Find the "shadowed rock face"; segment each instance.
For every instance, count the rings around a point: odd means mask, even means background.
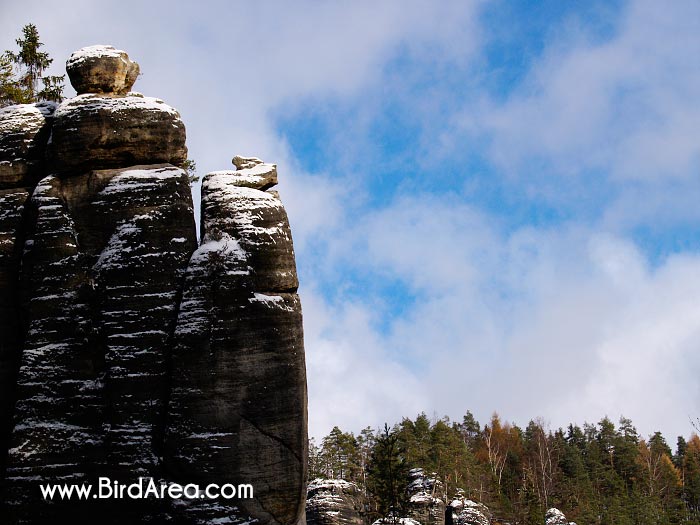
[[[44,176],[46,169],[46,146],[51,130],[51,119],[57,105],[49,101],[37,104],[22,104],[0,108],[0,189],[8,189],[20,187],[34,186]]]
[[[255,486],[256,496],[253,501],[241,501],[240,506],[253,517],[269,523],[297,523],[303,515],[304,483],[306,475],[306,396],[301,309],[296,290],[298,284],[287,216],[276,194],[248,187],[245,172],[239,180],[236,172],[218,172],[206,175],[202,187],[202,243],[190,260],[181,304],[172,356],[173,373],[166,442],[166,466],[180,479],[196,479],[203,483],[223,483],[232,479],[244,480]],[[210,513],[210,507],[203,503],[197,511]]]
[[[304,521],[306,462],[306,387],[301,311],[293,248],[286,213],[276,193],[268,189],[277,182],[276,166],[240,156],[238,169],[207,175],[202,186],[202,243],[197,242],[188,174],[179,167],[186,159],[185,130],[177,112],[161,101],[137,95],[122,96],[133,64],[116,50],[98,50],[98,58],[75,63],[71,79],[90,92],[61,103],[52,119],[35,104],[0,112],[0,307],[0,523],[90,522],[98,512],[100,523],[263,523],[295,525]],[[99,475],[127,485],[142,477],[185,483],[252,484],[253,500],[110,500],[60,504],[41,501],[39,482],[96,483]]]
[[[0,473],[4,471],[15,398],[15,388],[22,343],[22,332],[18,308],[19,300],[19,292],[18,279],[23,239],[23,217],[25,204],[30,196],[26,187],[6,190],[0,190],[0,425]]]
[[[139,476],[158,476],[160,467],[156,455],[168,392],[167,361],[169,339],[176,320],[182,278],[190,253],[196,245],[188,178],[184,171],[169,164],[94,172],[69,178],[47,177],[35,188],[29,206],[33,229],[27,234],[21,279],[21,285],[27,324],[17,382],[17,399],[7,467],[8,499],[20,506],[30,505],[37,490],[36,477],[49,481],[94,482],[99,475],[129,483]],[[51,510],[40,505],[35,509],[51,518]]]
[[[306,513],[307,525],[363,525],[367,524],[366,515],[367,499],[357,485],[351,482],[340,480],[316,479],[310,483],[307,490]]]

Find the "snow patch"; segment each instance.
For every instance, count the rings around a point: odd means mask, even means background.
[[[66,63],[66,67],[68,68],[89,60],[103,58],[117,58],[121,59],[126,63],[127,61],[125,57],[129,55],[123,50],[119,50],[110,45],[106,45],[98,44],[99,45],[86,46],[72,53]]]

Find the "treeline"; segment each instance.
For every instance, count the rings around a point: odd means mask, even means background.
[[[461,490],[466,498],[486,504],[499,520],[526,525],[542,525],[546,508],[557,507],[580,525],[629,525],[700,524],[700,438],[693,433],[688,441],[679,436],[673,451],[660,431],[643,440],[629,419],[621,418],[617,426],[606,417],[596,425],[588,424],[550,431],[541,421],[531,421],[525,429],[502,421],[496,413],[483,427],[468,411],[461,422],[452,422],[447,418],[431,422],[425,413],[377,432],[368,427],[358,435],[335,428],[319,443],[310,442],[309,477],[340,478],[355,482],[367,493],[374,517],[382,517],[393,511],[405,516],[407,501],[406,489],[408,469],[418,467],[433,472],[442,483],[441,494],[435,494],[447,503]]]

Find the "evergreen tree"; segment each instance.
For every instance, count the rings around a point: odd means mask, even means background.
[[[23,37],[15,40],[19,48],[18,52],[6,51],[0,61],[0,104],[32,103],[44,100],[60,102],[62,98],[64,76],[44,76],[43,74],[53,61],[46,52],[39,50],[44,44],[40,41],[37,29],[34,24],[27,24],[22,30]],[[12,65],[18,71],[18,76],[12,75]]]
[[[308,454],[308,479],[312,480],[316,478],[321,478],[326,477],[321,456],[321,450],[315,443],[314,437],[309,439]]]
[[[330,478],[341,479],[356,482],[360,477],[358,458],[357,441],[352,433],[345,433],[336,426],[332,430],[329,435],[322,440],[321,453],[323,467],[326,477]]]
[[[406,517],[408,473],[409,468],[422,467],[429,475],[434,471],[443,484],[444,492],[433,496],[448,498],[461,494],[488,506],[500,522],[527,524],[542,523],[545,509],[552,506],[562,509],[570,520],[593,525],[700,525],[700,438],[693,434],[688,441],[680,437],[675,456],[661,433],[653,433],[647,441],[641,439],[631,421],[622,417],[617,427],[606,417],[596,425],[586,424],[582,427],[571,425],[552,434],[537,420],[531,422],[523,433],[516,425],[505,423],[495,413],[483,430],[473,418],[465,416],[463,423],[452,423],[445,417],[432,424],[424,413],[414,420],[406,419],[392,429],[387,425],[377,436],[368,427],[357,437],[334,428],[320,448],[310,444],[310,471],[316,471],[319,460],[325,475],[331,474],[353,479],[365,488],[375,517]]]
[[[370,460],[368,476],[368,487],[375,499],[375,507],[379,518],[391,516],[397,518],[401,516],[405,509],[407,500],[406,488],[409,480],[408,473],[409,467],[405,460],[405,451],[401,448],[397,428],[391,429],[385,424],[384,430],[377,438]]]
[[[376,437],[371,427],[368,426],[362,430],[357,438],[357,444],[358,460],[360,471],[360,485],[366,493],[367,481],[367,474],[372,452],[376,442]]]
[[[481,428],[479,423],[470,411],[467,411],[463,418],[463,422],[458,427],[463,439],[468,446],[473,448],[481,433]]]
[[[674,465],[682,471],[683,463],[684,459],[687,448],[687,443],[683,436],[677,436],[677,446],[675,455],[673,457]]]

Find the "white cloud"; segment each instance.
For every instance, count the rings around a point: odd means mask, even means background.
[[[305,338],[307,349],[307,370],[309,389],[309,434],[319,438],[325,435],[335,426],[358,431],[367,426],[379,429],[384,423],[393,424],[407,414],[418,413],[427,403],[429,388],[421,377],[395,361],[389,354],[385,343],[373,328],[373,312],[367,308],[349,301],[339,307],[331,307],[312,289],[305,287],[301,290],[305,320]]]
[[[700,257],[674,256],[653,268],[632,242],[617,235],[570,226],[553,231],[528,228],[505,234],[489,226],[489,217],[445,201],[415,198],[399,200],[338,241],[358,240],[340,263],[343,268],[367,260],[381,269],[381,274],[400,279],[407,289],[419,292],[417,301],[384,330],[366,321],[361,327],[339,320],[333,349],[341,349],[348,363],[362,363],[354,372],[355,392],[370,392],[385,400],[387,391],[375,391],[375,378],[363,381],[366,356],[360,348],[384,349],[375,365],[404,362],[423,385],[423,394],[416,402],[412,382],[405,379],[389,385],[391,393],[404,400],[402,415],[412,416],[423,410],[459,418],[468,408],[484,421],[495,410],[522,425],[539,415],[557,425],[598,421],[605,415],[631,417],[644,435],[660,429],[670,437],[690,432],[687,416],[696,414],[700,396],[695,380],[700,369],[700,306]],[[369,290],[365,303],[352,303],[353,313],[364,320],[381,311]],[[365,413],[362,424],[377,425],[396,410]],[[346,369],[329,371],[324,380],[345,384]],[[359,430],[354,417],[346,421],[351,428]]]
[[[700,84],[700,71],[694,58],[700,53],[700,6],[691,0],[671,4],[644,0],[635,0],[627,4],[616,32],[610,40],[594,41],[585,34],[585,21],[573,22],[557,40],[549,43],[543,55],[535,61],[525,81],[503,102],[482,98],[480,104],[470,104],[461,117],[461,125],[475,135],[486,134],[492,138],[490,157],[503,169],[532,176],[527,169],[527,162],[538,157],[555,174],[579,174],[589,169],[602,169],[618,179],[653,180],[696,177],[700,167],[700,143],[695,139],[700,133],[700,108],[696,100]]]

